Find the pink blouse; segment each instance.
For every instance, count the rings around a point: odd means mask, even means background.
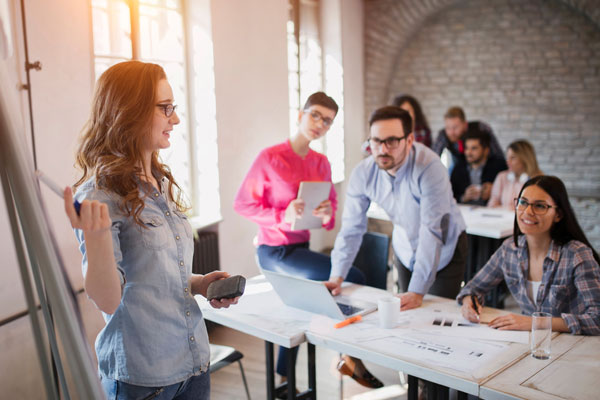
[[[264,149],[255,160],[240,187],[234,201],[234,209],[243,216],[259,224],[258,239],[258,245],[276,246],[306,242],[310,239],[310,232],[306,230],[292,231],[289,223],[284,222],[285,211],[289,203],[297,197],[300,181],[331,181],[331,168],[326,156],[310,149],[308,154],[303,158],[294,152],[289,140],[280,144]],[[332,209],[332,217],[330,221],[324,228],[331,230],[335,225],[335,212],[337,208],[337,197],[333,184],[329,197]]]
[[[487,206],[492,207],[501,207],[509,209],[514,209],[514,198],[517,198],[521,189],[525,182],[521,182],[517,179],[512,181],[508,180],[509,169],[501,172],[497,175],[492,187],[491,194]]]

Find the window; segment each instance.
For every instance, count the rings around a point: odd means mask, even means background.
[[[331,163],[332,171],[332,179],[335,184],[344,180],[344,119],[343,96],[343,71],[340,64],[323,51],[320,24],[320,3],[316,0],[289,0],[289,17],[287,27],[289,99],[290,131],[291,136],[297,133],[297,124],[298,112],[310,94],[322,90],[335,99],[339,106],[339,110],[334,123],[325,137],[315,141],[311,142],[311,148],[325,154]]]
[[[172,135],[170,148],[162,151],[160,155],[164,163],[168,164],[192,207],[192,213],[196,216],[194,225],[207,225],[221,219],[219,190],[213,60],[210,27],[201,21],[196,21],[183,15],[198,15],[200,5],[180,0],[92,0],[95,73],[97,78],[111,65],[125,60],[136,59],[159,64],[164,68],[172,87],[178,108],[177,112],[181,122],[175,129],[176,134]],[[183,13],[186,5],[195,8],[188,13]],[[200,10],[205,16],[210,10]]]

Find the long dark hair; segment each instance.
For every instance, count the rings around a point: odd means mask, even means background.
[[[567,191],[562,181],[555,176],[539,175],[528,180],[523,186],[519,194],[520,198],[525,188],[536,185],[550,195],[558,207],[558,211],[561,215],[561,219],[551,227],[550,233],[551,239],[561,245],[565,244],[572,240],[576,240],[584,244],[590,248],[596,261],[600,264],[600,258],[586,237],[577,220],[568,198]],[[518,246],[518,238],[522,233],[517,222],[517,216],[515,212],[514,229],[513,238],[516,246]]]
[[[403,94],[395,97],[392,103],[392,105],[399,107],[403,104],[407,102],[411,105],[414,111],[415,117],[415,130],[421,130],[423,129],[429,131],[430,129],[426,118],[418,101],[412,96],[407,94]]]

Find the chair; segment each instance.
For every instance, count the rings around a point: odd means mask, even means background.
[[[362,243],[358,253],[354,261],[353,265],[363,272],[366,278],[366,285],[385,290],[387,289],[387,276],[389,268],[388,265],[389,245],[390,237],[384,234],[375,232],[366,232],[363,237]]]
[[[242,378],[248,400],[252,399],[251,398],[249,391],[247,382],[241,360],[243,358],[243,354],[232,347],[220,345],[210,344],[210,351],[211,355],[209,372],[212,374],[220,369],[237,361],[239,365]]]

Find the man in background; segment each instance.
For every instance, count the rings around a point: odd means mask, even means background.
[[[465,158],[458,161],[453,170],[451,176],[452,189],[457,202],[464,203],[482,205],[486,204],[490,197],[492,186],[497,174],[502,171],[507,169],[506,161],[490,153],[490,137],[487,131],[474,130],[466,133],[464,137],[464,154]]]
[[[437,155],[427,147],[414,141],[411,118],[408,112],[396,106],[386,106],[377,110],[371,115],[369,123],[370,128],[369,143],[372,155],[359,163],[354,169],[349,179],[342,219],[342,225],[332,252],[332,268],[330,278],[326,284],[335,296],[340,290],[340,285],[353,263],[367,228],[367,211],[372,201],[378,204],[388,215],[394,226],[392,242],[401,291],[401,310],[407,310],[421,306],[424,295],[428,293],[453,299],[459,291],[463,279],[467,253],[467,241],[464,222],[453,196],[447,172]]]
[[[504,154],[490,126],[484,122],[476,121],[467,122],[465,114],[462,108],[455,106],[447,110],[444,119],[445,129],[440,131],[431,149],[441,156],[445,149],[450,154],[447,166],[450,175],[453,168],[459,160],[464,159],[464,138],[467,132],[487,132],[490,138],[490,153],[504,160]]]

